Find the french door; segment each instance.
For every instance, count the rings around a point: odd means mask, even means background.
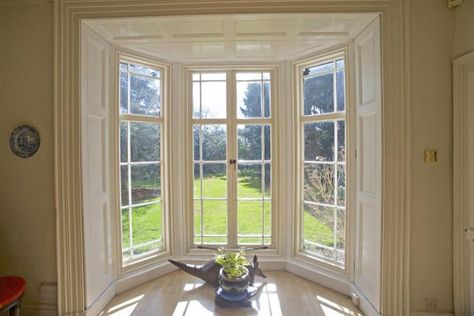
[[[226,70],[222,71],[190,70],[189,75],[190,90],[189,105],[192,128],[192,144],[193,148],[192,167],[193,172],[192,193],[193,245],[224,245],[229,247],[248,246],[272,246],[272,142],[272,70]]]

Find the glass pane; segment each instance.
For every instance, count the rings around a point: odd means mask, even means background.
[[[262,240],[261,236],[259,237],[253,237],[243,236],[239,236],[238,239],[238,244],[241,245],[262,245]]]
[[[261,201],[239,201],[238,204],[237,214],[238,226],[238,235],[262,235],[262,207],[263,206]],[[258,242],[261,243],[261,240]]]
[[[160,161],[160,125],[158,124],[137,122],[130,122],[130,132],[131,154],[131,162],[152,161]]]
[[[335,169],[334,165],[330,164],[305,164],[304,169],[304,200],[307,201],[316,202],[324,204],[334,204],[334,185]]]
[[[201,102],[200,95],[200,82],[193,82],[193,92],[192,90],[193,95],[192,100],[193,98],[193,117],[196,118],[200,118],[201,116],[200,112],[201,112],[200,106]]]
[[[192,80],[195,81],[200,81],[200,73],[193,73],[192,76]]]
[[[121,222],[122,242],[122,252],[124,257],[129,257],[130,255],[130,248],[129,250],[130,244],[130,229],[129,224],[130,226],[129,217],[129,210],[130,209],[126,208],[121,210]]]
[[[334,78],[333,73],[327,74],[315,77],[304,78],[303,88],[304,90],[304,115],[315,115],[325,113],[329,113],[334,112],[333,82]]]
[[[262,160],[262,125],[238,125],[237,129],[238,139],[238,160]]]
[[[337,205],[340,206],[345,206],[346,191],[345,170],[345,165],[338,165],[338,173],[337,177],[338,185],[338,198]]]
[[[226,118],[226,81],[219,81],[217,82],[201,82],[201,99],[202,105],[201,114],[203,118]]]
[[[264,80],[270,80],[270,74],[269,72],[265,72],[261,74],[263,75],[262,76]]]
[[[120,161],[123,162],[128,162],[128,122],[120,122]]]
[[[203,200],[203,235],[220,235],[227,236],[227,201],[211,200]]]
[[[344,59],[339,59],[341,60],[337,60],[336,63],[336,68],[339,69],[343,69],[344,67]]]
[[[131,166],[131,174],[132,196],[132,203],[136,204],[154,201],[159,199],[161,195],[160,176],[160,164],[147,164],[145,165],[137,165]]]
[[[201,156],[200,155],[200,127],[202,126],[198,125],[194,125],[193,128],[193,145],[194,159],[195,161],[199,161]]]
[[[265,166],[265,198],[267,198],[271,197],[271,167],[270,163],[266,163]]]
[[[270,82],[264,82],[264,115],[267,119],[268,118],[271,116],[271,99]]]
[[[322,257],[335,260],[334,245],[334,215],[335,209],[331,208],[311,205],[305,203],[304,208],[304,248]]]
[[[212,161],[226,161],[226,140],[227,136],[226,131],[226,125],[202,125],[202,146],[203,160]]]
[[[315,75],[324,73],[331,72],[334,70],[334,64],[332,61],[327,63],[307,68],[304,74],[306,76],[311,75]]]
[[[345,121],[337,121],[337,136],[338,150],[337,148],[338,156],[338,161],[345,161]]]
[[[128,64],[123,62],[121,62],[120,65],[120,71],[123,72],[128,72]]]
[[[262,74],[260,73],[241,72],[240,72],[238,73],[236,73],[236,79],[237,81],[256,80],[261,80],[262,78]]]
[[[200,164],[198,163],[194,163],[193,169],[194,173],[194,178],[193,182],[194,190],[194,198],[200,198],[201,196],[201,190],[200,171]]]
[[[159,78],[160,76],[160,71],[144,66],[139,65],[135,64],[130,64],[129,69],[130,72],[132,72],[136,74],[140,74],[153,77],[155,78]]]
[[[335,145],[334,143],[335,139],[334,130],[334,122],[320,122],[316,123],[304,124],[304,157],[305,161],[334,161],[334,149]]]
[[[130,75],[130,112],[133,114],[137,114],[155,116],[160,116],[160,83],[159,79],[155,79],[139,76]]]
[[[226,168],[226,164],[203,164],[203,190],[202,195],[206,198],[225,198],[227,195],[227,189]]]
[[[261,82],[237,82],[237,108],[238,118],[253,118],[262,116],[262,103],[261,98],[262,94],[261,87]]]
[[[336,242],[336,246],[337,250],[336,255],[336,260],[344,265],[345,255],[345,210],[339,209],[337,211]]]
[[[129,205],[129,193],[128,170],[128,166],[121,166],[120,170],[121,184],[120,189],[121,187],[121,206],[125,206]]]
[[[223,237],[216,237],[212,236],[214,237],[203,237],[203,244],[209,244],[222,245],[226,245],[227,243],[227,236]]]
[[[201,200],[194,200],[194,232],[195,236],[200,236],[201,234]]]
[[[157,248],[161,247],[161,243],[157,242],[146,246],[142,244],[154,241],[161,241],[162,237],[162,218],[161,203],[157,203],[155,204],[132,208],[132,222],[134,254],[141,253],[157,249]]]
[[[271,129],[270,125],[265,125],[264,128],[264,159],[266,160],[270,160],[271,158]]]
[[[272,223],[271,216],[271,201],[265,200],[264,203],[264,213],[265,211],[264,218],[264,232],[266,236],[271,235],[271,227]]]
[[[201,76],[201,80],[204,81],[225,81],[226,79],[226,73],[202,73]]]
[[[344,111],[345,109],[345,91],[344,74],[344,70],[341,70],[336,72],[336,89],[337,97],[336,95],[337,101],[337,111]]]
[[[120,113],[128,113],[128,73],[124,72],[121,72],[120,75],[120,97],[119,95],[120,101]]]
[[[262,167],[260,164],[256,165],[244,165],[238,164],[238,183],[237,194],[238,198],[262,198]]]

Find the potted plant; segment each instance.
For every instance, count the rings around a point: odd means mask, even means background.
[[[246,266],[250,264],[245,256],[245,252],[241,250],[238,252],[231,252],[218,255],[215,261],[221,268],[219,272],[219,284],[218,295],[229,301],[238,301],[246,299],[248,295],[249,277],[249,272]]]

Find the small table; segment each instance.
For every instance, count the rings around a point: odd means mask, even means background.
[[[25,280],[21,277],[17,276],[5,276],[0,278],[0,313],[9,310],[10,316],[18,316],[20,311],[21,303],[21,298],[25,290],[26,284]]]

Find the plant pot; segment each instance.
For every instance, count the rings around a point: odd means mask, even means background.
[[[224,298],[231,301],[236,301],[241,300],[246,298],[248,294],[247,290],[249,285],[249,273],[247,268],[245,268],[245,273],[242,277],[235,279],[228,278],[225,273],[222,267],[219,272],[219,294]]]

